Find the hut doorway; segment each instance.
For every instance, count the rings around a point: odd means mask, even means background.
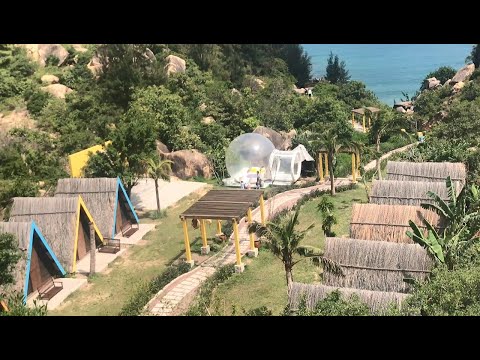
[[[77,260],[80,260],[88,254],[91,249],[90,246],[90,228],[89,224],[90,222],[83,208],[80,208],[80,217],[79,222],[80,222],[78,231],[77,250]],[[96,246],[100,246],[100,241],[96,235]]]
[[[129,237],[138,230],[138,226],[132,226],[137,225],[137,221],[134,218],[130,208],[127,204],[127,201],[124,194],[120,193],[118,199],[117,209],[115,214],[116,218],[115,233],[120,235],[120,233],[124,236]]]
[[[54,262],[47,250],[43,245],[37,235],[35,233],[33,241],[33,246],[31,254],[30,268],[28,288],[28,292],[27,295],[29,295],[36,290],[44,285],[51,280],[51,278],[61,275],[58,271],[54,265]]]

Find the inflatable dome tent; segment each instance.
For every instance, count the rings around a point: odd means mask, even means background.
[[[228,179],[223,179],[224,185],[228,186],[239,187],[242,181],[249,184],[254,188],[256,181],[258,171],[262,180],[262,187],[266,187],[270,185],[288,185],[293,183],[299,179],[301,170],[301,164],[304,160],[311,161],[315,160],[308,153],[303,145],[300,145],[292,151],[284,151],[276,150],[272,142],[262,135],[255,133],[248,133],[241,135],[233,140],[228,147],[225,160],[227,170],[230,176]]]

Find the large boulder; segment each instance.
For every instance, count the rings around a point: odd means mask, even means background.
[[[456,93],[460,91],[460,90],[464,88],[465,84],[462,80],[461,82],[455,83],[455,85],[453,87],[453,92]]]
[[[202,122],[201,120],[202,124],[209,125],[215,122],[215,119],[211,116],[206,116],[208,117],[203,117]]]
[[[406,113],[406,110],[403,106],[399,106],[395,108],[396,111],[402,113]]]
[[[53,75],[46,74],[48,75],[43,75],[41,78],[42,83],[47,84],[55,84],[59,82],[59,78],[57,76]]]
[[[282,150],[288,150],[292,148],[292,143],[293,139],[297,134],[296,130],[294,129],[293,129],[288,132],[280,131],[282,132],[280,132],[283,139],[283,143],[281,147]]]
[[[451,85],[451,81],[453,80],[449,79],[443,84],[444,87],[449,86]]]
[[[87,67],[92,73],[95,77],[98,77],[102,70],[103,66],[98,56],[94,55],[90,61],[87,65]]]
[[[170,153],[170,152],[168,148],[165,144],[158,140],[156,142],[156,146],[157,152],[161,155],[166,153]]]
[[[451,85],[455,85],[457,83],[461,82],[465,82],[471,76],[475,69],[475,68],[474,64],[469,64],[460,69],[451,80]]]
[[[272,142],[276,149],[283,150],[283,146],[284,140],[281,134],[274,130],[270,128],[262,126],[258,126],[258,127],[254,129],[253,133],[257,133],[267,138]]]
[[[265,88],[265,82],[262,80],[258,78],[252,78],[249,85],[252,90],[255,91],[261,90]]]
[[[165,60],[166,62],[165,69],[167,76],[168,76],[174,73],[178,73],[180,72],[182,73],[186,71],[186,61],[183,59],[177,56],[173,55],[168,55]]]
[[[68,51],[60,44],[26,44],[22,46],[24,46],[27,52],[27,55],[33,60],[39,63],[43,68],[46,64],[46,61],[49,56],[54,56],[59,59],[58,66],[61,66],[65,61],[69,55]]]
[[[441,84],[440,80],[436,79],[437,78],[433,77],[425,80],[423,85],[424,89],[428,89],[429,90],[434,89],[439,86],[441,85]]]
[[[40,88],[41,90],[49,93],[54,96],[58,98],[65,99],[65,96],[70,93],[74,91],[73,90],[66,86],[62,84],[53,84]]]
[[[76,51],[81,53],[86,52],[89,50],[86,48],[81,44],[72,44],[72,46],[74,49]]]
[[[208,159],[205,155],[196,150],[179,150],[171,153],[164,154],[165,158],[172,161],[172,174],[177,177],[184,180],[195,176],[206,178],[210,178],[213,172],[210,161]]]

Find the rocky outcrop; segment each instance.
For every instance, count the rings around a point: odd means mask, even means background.
[[[399,112],[402,113],[413,113],[413,102],[411,101],[402,101],[404,102],[399,102],[394,104],[394,109]]]
[[[98,77],[100,74],[102,70],[103,66],[98,56],[94,55],[90,61],[87,65],[87,67],[92,73],[95,77]]]
[[[161,155],[166,153],[170,153],[170,152],[168,148],[165,144],[158,140],[156,142],[156,149],[158,154]]]
[[[456,93],[460,91],[460,90],[464,88],[465,84],[462,80],[461,82],[455,83],[455,84],[452,89],[454,93]]]
[[[404,107],[400,106],[396,107],[395,106],[395,110],[398,112],[402,113],[406,113],[407,111]]]
[[[65,99],[65,96],[70,93],[74,91],[73,90],[66,86],[62,84],[53,84],[40,88],[41,90],[49,93],[54,96],[58,98]]]
[[[305,94],[307,90],[304,88],[297,88],[295,84],[293,85],[293,89],[297,94],[304,95],[305,95]]]
[[[28,56],[33,60],[37,62],[41,66],[46,66],[46,61],[49,56],[53,56],[59,59],[58,66],[61,66],[65,61],[69,55],[68,51],[60,44],[25,44],[24,46],[27,52],[27,56]]]
[[[43,75],[41,78],[42,83],[47,84],[55,84],[59,82],[59,78],[57,76],[53,75],[46,74],[48,75]]]
[[[432,77],[424,80],[423,87],[424,89],[431,90],[441,86],[441,84],[440,80],[439,80],[434,77]]]
[[[265,88],[265,82],[262,80],[258,78],[252,78],[249,85],[252,90],[255,91],[261,90]]]
[[[207,109],[207,105],[205,103],[201,103],[203,104],[200,104],[198,108],[199,108],[199,110],[203,112]]]
[[[469,64],[460,69],[451,80],[451,85],[454,85],[461,82],[464,82],[469,79],[469,78],[473,73],[475,69],[475,68],[474,64]]]
[[[165,60],[166,62],[165,69],[167,76],[169,76],[174,73],[182,73],[186,71],[186,61],[183,59],[177,56],[173,55],[168,55]]]
[[[451,79],[448,79],[443,85],[444,87],[452,85],[451,84]]]
[[[31,119],[27,110],[15,110],[7,115],[0,113],[0,134],[6,134],[10,130],[14,128],[23,128],[32,129],[36,127],[36,123],[35,120]]]
[[[81,53],[86,52],[89,50],[86,48],[81,44],[72,44],[72,46],[74,49],[76,51]]]
[[[215,122],[215,119],[211,116],[206,116],[208,117],[204,117],[201,122],[206,125],[207,125],[211,124]]]
[[[289,132],[278,132],[270,128],[262,126],[259,126],[252,132],[260,134],[269,139],[274,145],[276,149],[281,150],[289,150],[292,146],[292,140],[296,135],[296,131],[292,130]]]
[[[146,59],[150,60],[151,62],[155,62],[157,60],[153,52],[148,48],[147,48],[144,54],[142,55],[144,55]]]
[[[207,178],[211,177],[213,173],[210,161],[208,159],[205,155],[196,150],[179,150],[171,153],[163,154],[164,158],[172,161],[172,174],[177,177],[184,180],[196,176]]]

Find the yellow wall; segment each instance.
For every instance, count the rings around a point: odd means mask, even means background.
[[[104,150],[104,145],[97,145],[92,147],[91,147],[73,154],[69,155],[69,162],[71,173],[71,177],[75,178],[82,177],[83,173],[82,171],[89,159],[90,153],[94,154],[99,151]],[[105,146],[111,144],[111,140],[105,143]]]

